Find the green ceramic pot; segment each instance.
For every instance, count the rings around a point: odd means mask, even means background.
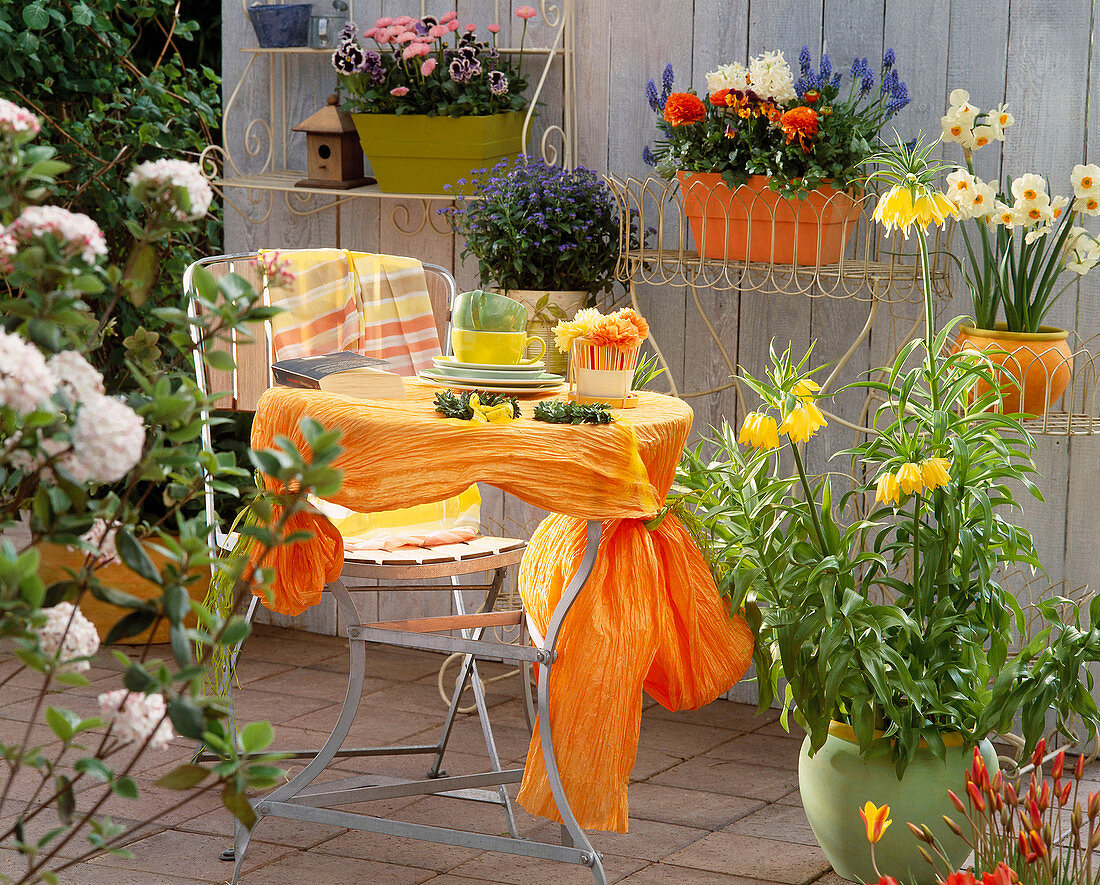
[[[964,772],[971,762],[973,750],[945,737],[948,746],[946,766],[926,749],[920,749],[900,781],[889,756],[869,760],[862,758],[850,727],[835,722],[824,745],[813,757],[809,756],[809,737],[804,740],[799,761],[799,786],[805,813],[818,842],[838,875],[852,882],[874,882],[878,879],[872,868],[865,826],[858,810],[867,802],[889,805],[892,824],[874,848],[880,873],[914,885],[936,885],[935,869],[918,854],[919,843],[905,823],[928,824],[957,870],[966,859],[970,848],[948,829],[941,816],[958,816],[948,797],[948,789],[961,796],[964,791]],[[996,754],[989,741],[981,741],[980,748],[990,772],[997,770]]]
[[[522,150],[522,133],[525,114],[518,111],[500,115],[458,117],[405,114],[401,115],[352,113],[363,149],[382,191],[389,193],[444,194],[444,185],[456,183],[460,178],[468,177],[472,170],[491,167],[503,158],[516,155]]]

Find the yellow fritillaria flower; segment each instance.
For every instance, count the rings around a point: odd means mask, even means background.
[[[778,448],[779,444],[776,419],[768,414],[752,412],[745,416],[738,442],[743,445],[747,444],[755,448],[762,449]]]
[[[806,398],[812,399],[815,394],[821,390],[820,385],[812,379],[808,378],[803,378],[794,385],[791,392],[796,396],[800,397],[805,403]]]
[[[945,458],[935,457],[922,461],[920,466],[922,482],[927,489],[933,489],[947,485],[950,481],[949,472],[951,461]]]
[[[873,844],[878,842],[892,822],[889,818],[890,808],[887,804],[879,808],[869,801],[858,811],[866,826],[866,835],[869,842]]]
[[[949,216],[958,216],[958,208],[943,194],[938,191],[921,188],[922,192],[916,195],[908,185],[898,184],[888,190],[880,199],[873,214],[873,219],[883,225],[887,233],[895,229],[899,230],[908,238],[910,230],[914,225],[924,228],[931,224],[941,226]]]
[[[811,404],[794,409],[786,415],[778,429],[778,433],[787,434],[791,441],[795,443],[808,441],[820,428],[827,426],[824,417],[815,404]]]
[[[923,489],[921,469],[918,464],[910,462],[906,462],[898,469],[897,477],[901,490],[906,494],[919,494]]]
[[[890,503],[895,505],[899,502],[900,492],[900,485],[897,476],[890,472],[886,472],[879,477],[876,487],[876,503]]]

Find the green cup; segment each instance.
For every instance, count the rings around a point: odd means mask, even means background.
[[[451,333],[453,353],[459,362],[487,365],[531,365],[541,361],[545,351],[545,343],[540,337],[528,336],[526,332],[502,332],[453,328]],[[528,345],[537,342],[540,350],[536,356],[524,359],[523,356]]]
[[[475,290],[457,295],[452,306],[452,324],[454,328],[475,331],[508,332],[520,332],[525,330],[528,318],[527,309],[523,304],[502,294],[480,290]]]

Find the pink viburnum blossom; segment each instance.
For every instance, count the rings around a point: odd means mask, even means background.
[[[19,249],[48,234],[53,236],[67,258],[81,257],[86,264],[92,265],[108,253],[103,233],[95,222],[85,214],[71,212],[55,205],[27,206],[7,229],[0,233],[0,261],[5,255],[14,256]]]
[[[494,35],[500,32],[501,28],[500,24],[491,24],[487,26],[487,30]]]
[[[58,672],[81,672],[90,669],[90,662],[83,659],[96,654],[100,644],[99,637],[94,624],[69,602],[63,602],[43,610],[46,620],[45,624],[35,629],[38,636],[40,649],[48,656],[54,658]]]
[[[80,537],[82,541],[96,548],[95,561],[97,565],[104,565],[121,563],[117,550],[116,542],[117,524],[109,524],[106,520],[97,517],[94,521],[92,527]]]
[[[74,451],[70,470],[80,481],[114,482],[126,475],[140,460],[145,440],[144,422],[130,407],[113,397],[98,395],[87,399],[82,403],[71,434]]]
[[[252,264],[265,278],[269,288],[284,288],[293,284],[298,276],[291,268],[290,258],[285,258],[279,250],[265,250],[260,253],[259,257],[252,260]]]
[[[422,64],[420,70],[422,75],[426,77],[432,74],[436,68],[438,63],[436,58],[432,57],[425,60]]]
[[[5,99],[0,98],[0,134],[12,136],[29,134],[30,138],[38,134],[41,128],[38,118],[28,110]]]
[[[47,366],[56,379],[60,391],[75,405],[91,397],[103,394],[105,389],[102,375],[77,351],[63,351],[50,357]]]
[[[408,88],[403,86],[399,86],[394,88],[390,90],[390,94],[396,97],[402,97],[408,94],[409,90]]]
[[[47,366],[46,360],[35,346],[20,336],[0,329],[0,406],[9,406],[20,416],[30,413],[50,398],[57,386],[57,379]]]
[[[158,693],[144,695],[122,688],[97,696],[101,715],[112,723],[112,734],[124,743],[144,740],[152,735],[148,745],[154,749],[164,749],[175,736],[170,723],[165,715],[166,707],[163,696]]]
[[[515,12],[516,16],[522,19],[527,20],[533,18],[538,14],[534,7],[528,6],[522,6],[517,8]]]
[[[157,161],[145,162],[135,167],[126,179],[138,199],[164,204],[178,221],[196,221],[205,216],[213,197],[213,192],[198,164],[179,160],[162,159]],[[176,188],[185,189],[188,198],[186,207],[179,203],[176,196]]]

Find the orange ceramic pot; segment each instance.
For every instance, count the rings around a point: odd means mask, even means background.
[[[995,331],[960,325],[954,349],[970,349],[984,352],[1004,379],[1001,390],[1004,413],[1020,412],[1041,416],[1060,399],[1072,378],[1073,358],[1067,339],[1068,331],[1040,325],[1038,333],[1008,332],[1005,323],[999,322]],[[982,383],[976,387],[975,395],[980,396],[989,390],[989,385]]]
[[[731,192],[718,173],[692,173],[680,171],[676,175],[681,185],[684,209],[698,250],[704,258],[802,265],[832,264],[840,261],[849,237],[854,231],[861,212],[860,205],[851,193],[826,186],[810,191],[805,200],[784,197],[769,189],[767,176],[750,176],[746,184]]]
[[[78,572],[84,564],[85,554],[78,550],[51,544],[42,544],[37,547],[40,555],[39,576],[48,587],[53,582],[69,580],[72,572]],[[161,588],[139,576],[122,563],[101,566],[96,572],[100,582],[143,600],[161,596]],[[85,593],[80,600],[80,610],[95,626],[101,639],[105,638],[113,626],[130,611],[95,598],[91,593]],[[199,580],[189,586],[188,591],[193,601],[201,602],[205,599],[209,584],[208,580]],[[152,643],[169,642],[169,625],[167,619],[161,619],[152,632]],[[151,639],[149,629],[119,642],[128,645],[143,645]],[[157,570],[164,566],[165,557],[148,547],[147,551]],[[187,627],[194,627],[196,620],[192,613],[186,620]]]

